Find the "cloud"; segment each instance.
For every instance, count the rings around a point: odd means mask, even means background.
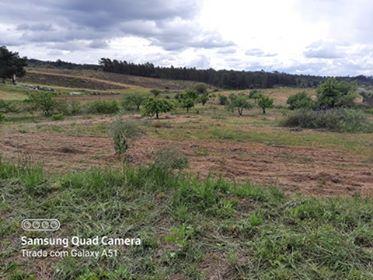
[[[304,55],[308,58],[333,59],[336,58],[341,58],[343,55],[343,53],[337,45],[336,47],[336,43],[330,42],[319,41],[314,43],[313,43],[307,47],[305,51],[304,50]]]
[[[35,58],[52,60],[59,59],[83,63],[96,63],[100,57],[109,57],[142,63],[148,61],[164,66],[186,66],[202,68],[212,67],[218,69],[285,71],[292,73],[331,75],[356,75],[360,74],[373,75],[373,0],[282,0],[220,0],[107,0],[103,1],[83,0],[0,0],[0,45],[5,45],[23,55]]]
[[[233,44],[224,40],[217,34],[202,28],[194,19],[201,4],[198,0],[170,0],[166,1],[158,0],[151,1],[143,0],[111,0],[101,1],[79,0],[65,0],[53,1],[45,0],[37,1],[5,0],[0,3],[0,12],[1,22],[16,25],[12,31],[19,37],[13,38],[25,43],[42,43],[59,42],[64,43],[82,40],[91,40],[87,47],[98,48],[105,48],[108,44],[102,43],[108,40],[131,35],[146,38],[153,44],[168,50],[177,50],[190,47],[201,48],[216,48],[223,47]]]
[[[247,56],[262,57],[273,57],[277,55],[278,54],[274,53],[266,52],[262,50],[257,48],[252,48],[254,49],[250,49],[245,52],[245,53]]]

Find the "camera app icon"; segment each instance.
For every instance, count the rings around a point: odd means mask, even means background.
[[[25,219],[21,222],[21,226],[23,230],[28,231],[55,231],[59,229],[60,227],[60,222],[56,219]]]

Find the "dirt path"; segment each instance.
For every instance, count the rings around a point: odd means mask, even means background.
[[[220,141],[171,141],[151,139],[147,137],[143,137],[135,142],[129,152],[130,161],[135,164],[147,163],[151,161],[153,153],[162,147],[177,146],[187,155],[190,161],[190,171],[203,178],[211,174],[228,178],[237,181],[250,180],[257,183],[282,187],[288,193],[296,192],[313,195],[349,195],[360,194],[364,196],[373,196],[373,162],[365,162],[360,158],[340,152],[326,149],[317,149],[301,147],[271,146],[255,143],[236,143]],[[53,133],[25,133],[5,131],[0,140],[0,148],[2,155],[6,158],[14,160],[25,157],[42,164],[46,169],[62,171],[87,169],[93,166],[121,166],[121,160],[115,157],[111,139],[106,137],[70,136]]]

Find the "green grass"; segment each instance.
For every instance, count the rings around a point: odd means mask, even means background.
[[[207,279],[218,271],[226,279],[371,279],[373,275],[372,263],[373,259],[373,200],[368,198],[327,198],[285,197],[279,189],[256,186],[250,183],[238,184],[216,179],[199,180],[186,174],[172,172],[153,166],[134,168],[125,166],[121,169],[95,169],[62,175],[56,174],[45,174],[41,168],[22,164],[16,165],[0,162],[0,181],[1,195],[0,206],[2,246],[0,261],[0,279],[36,279],[37,268],[33,260],[19,257],[20,245],[13,239],[25,234],[19,227],[19,223],[23,218],[49,217],[58,218],[62,225],[57,234],[61,236],[139,236],[143,242],[142,246],[122,249],[116,259],[67,258],[53,260],[40,258],[37,262],[47,268],[53,279],[165,279],[179,276],[189,279]],[[219,265],[212,262],[212,255],[219,257]]]

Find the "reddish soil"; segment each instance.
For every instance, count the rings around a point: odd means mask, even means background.
[[[202,179],[210,174],[227,178],[236,181],[249,180],[259,184],[279,186],[287,193],[300,193],[323,196],[360,194],[364,196],[373,196],[373,164],[351,154],[325,149],[316,149],[303,147],[269,146],[256,143],[236,143],[220,141],[174,141],[158,140],[144,137],[135,141],[129,152],[129,162],[136,164],[147,163],[151,161],[153,153],[160,148],[173,145],[179,148],[189,157],[191,171]],[[56,133],[34,133],[4,132],[0,140],[0,149],[3,156],[8,159],[17,160],[26,156],[35,162],[39,162],[48,170],[68,171],[73,170],[82,170],[94,166],[120,166],[121,160],[115,156],[111,140],[107,137],[69,136]]]

